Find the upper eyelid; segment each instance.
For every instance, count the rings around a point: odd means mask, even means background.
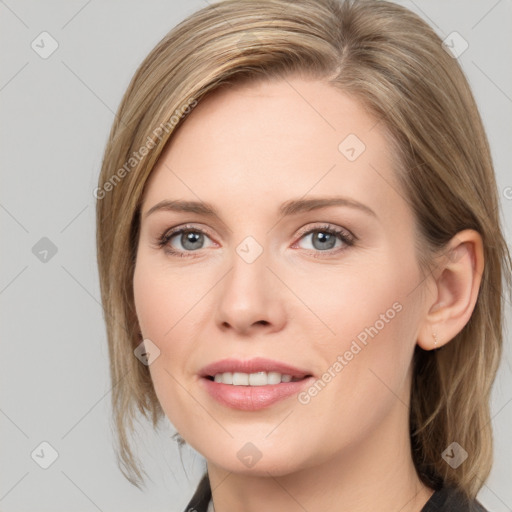
[[[212,237],[211,231],[206,228],[194,226],[195,225],[191,225],[185,224],[187,225],[180,225],[173,228],[167,229],[169,230],[164,231],[163,236],[169,238],[185,231],[194,231],[202,233]]]
[[[305,234],[312,230],[331,229],[333,230],[340,229],[349,233],[352,234],[350,230],[342,226],[338,226],[332,223],[324,221],[318,221],[312,222],[302,228],[298,230],[297,234]],[[178,225],[172,228],[167,229],[164,233],[173,234],[182,231],[196,231],[203,232],[207,234],[212,233],[209,229],[201,226],[195,225],[191,223],[186,223],[188,224]],[[310,224],[318,224],[315,226],[310,226]]]
[[[349,235],[349,236],[355,240],[357,240],[357,238],[351,231],[346,228],[342,226],[338,226],[330,223],[323,222],[319,222],[321,225],[310,227],[305,227],[300,229],[296,236],[301,237],[312,232],[325,230],[326,231],[333,231],[337,233],[340,231]]]

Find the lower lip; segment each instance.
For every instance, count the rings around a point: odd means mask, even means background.
[[[201,379],[209,394],[220,403],[231,408],[248,411],[256,411],[270,406],[277,402],[285,399],[297,394],[313,380],[313,377],[309,377],[295,382],[282,383],[274,385],[254,386],[240,386],[218,383],[207,378]]]

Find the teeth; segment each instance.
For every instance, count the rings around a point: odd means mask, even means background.
[[[228,384],[233,384],[233,374],[229,372],[225,372],[227,373],[217,374],[215,375],[214,380],[216,382]]]
[[[255,386],[274,385],[282,382],[285,383],[292,381],[292,376],[275,372],[259,372],[250,374],[238,372],[233,373],[229,372],[216,374],[214,377],[214,381],[218,383],[228,384],[238,386],[242,385],[245,386]]]
[[[248,374],[235,372],[232,376],[232,384],[236,386],[239,385],[249,385],[249,376]]]

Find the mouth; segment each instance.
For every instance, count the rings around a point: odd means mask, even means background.
[[[255,358],[248,360],[239,360],[230,358],[217,361],[203,368],[200,373],[200,376],[214,382],[219,383],[236,386],[258,386],[277,385],[283,383],[297,382],[313,376],[308,370],[295,367],[283,362],[262,358]]]
[[[245,361],[230,359],[218,361],[203,368],[199,375],[204,388],[211,397],[221,404],[230,408],[246,411],[254,411],[267,408],[276,403],[297,394],[315,379],[310,371],[298,368],[282,362],[259,358]]]
[[[313,376],[309,374],[302,376],[295,376],[288,374],[283,374],[279,372],[272,371],[270,372],[260,371],[255,373],[229,372],[217,373],[214,375],[209,375],[204,377],[213,382],[236,386],[260,386],[275,385],[283,383],[297,382]]]

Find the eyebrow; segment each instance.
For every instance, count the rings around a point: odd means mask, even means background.
[[[307,199],[296,199],[287,201],[280,206],[279,211],[280,215],[285,217],[332,206],[340,206],[354,208],[374,217],[377,217],[376,213],[369,207],[353,199],[336,196],[337,197],[323,197]],[[163,200],[148,210],[144,216],[146,218],[153,213],[157,211],[169,211],[195,213],[209,217],[219,217],[218,213],[214,207],[210,204],[205,202],[177,200]]]

